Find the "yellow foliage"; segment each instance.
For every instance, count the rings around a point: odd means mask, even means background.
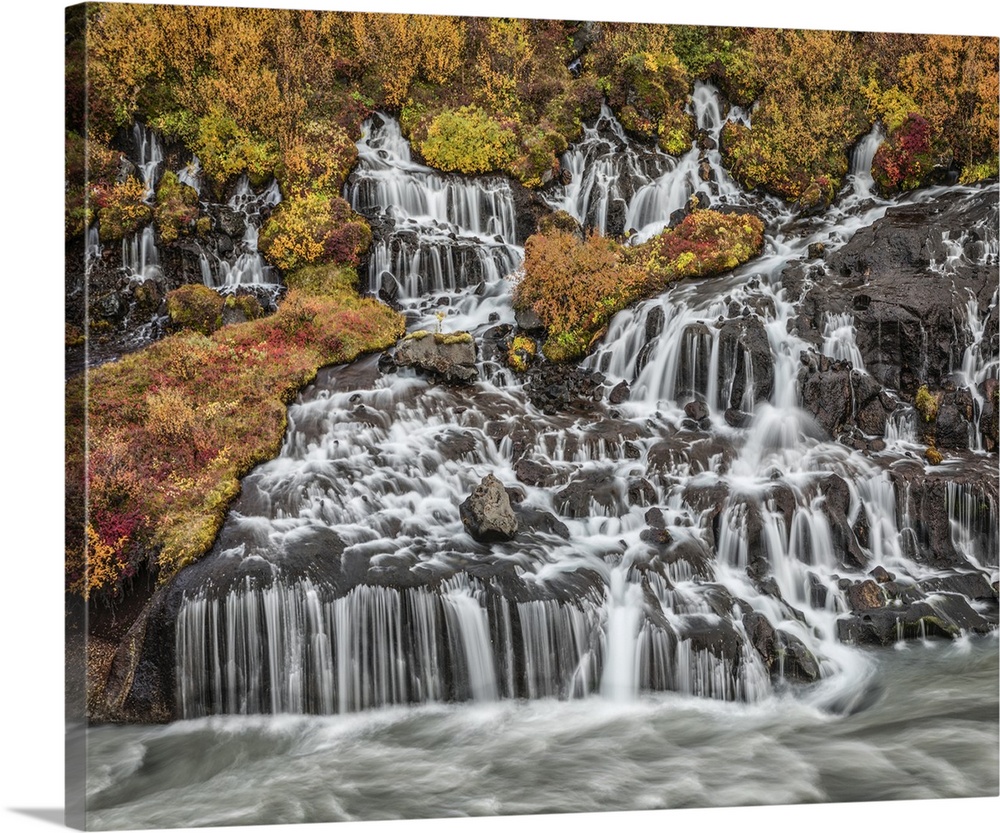
[[[175,387],[166,387],[147,394],[145,398],[147,412],[145,427],[152,435],[164,441],[182,440],[186,438],[192,441],[197,415],[190,401],[180,389]]]

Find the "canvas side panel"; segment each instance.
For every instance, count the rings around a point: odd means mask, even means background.
[[[86,662],[87,606],[79,594],[67,592],[65,616],[65,822],[70,828],[85,829],[86,772],[86,697],[87,685]],[[65,129],[67,138],[72,134],[87,139],[86,65],[87,14],[93,10],[93,4],[79,4],[65,8]],[[67,465],[65,501],[65,552],[83,553],[86,509],[83,467]],[[83,374],[66,367],[66,462],[82,459],[84,434],[81,430],[86,402],[86,388]],[[71,275],[78,274],[83,265],[71,261],[74,256],[67,247],[66,268],[66,295],[80,288],[73,286]],[[67,225],[80,196],[66,187],[66,217]]]

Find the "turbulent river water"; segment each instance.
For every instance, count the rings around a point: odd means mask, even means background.
[[[670,694],[648,695],[626,705],[599,698],[397,707],[346,716],[217,717],[177,722],[163,727],[101,727],[90,730],[88,822],[96,829],[311,822],[821,802],[914,799],[995,795],[998,775],[997,641],[911,643],[897,650],[861,654],[862,676],[849,690],[822,689],[803,697],[787,691],[758,704],[725,703]]]
[[[512,187],[504,178],[448,178],[414,161],[395,121],[384,115],[366,122],[345,196],[376,230],[367,285],[406,312],[409,330],[469,331],[479,346],[476,384],[454,388],[374,357],[323,372],[292,406],[282,453],[249,475],[212,551],[155,598],[135,689],[164,692],[176,721],[166,726],[100,726],[88,730],[87,822],[97,829],[642,809],[990,795],[997,793],[997,455],[984,449],[980,421],[1000,360],[991,322],[996,316],[996,188],[929,188],[896,204],[873,196],[869,172],[879,133],[859,141],[846,187],[832,207],[804,220],[780,202],[741,192],[722,167],[716,144],[724,120],[750,117],[720,110],[714,89],[699,84],[691,101],[701,140],[680,159],[633,145],[607,110],[563,159],[570,183],[547,191],[547,204],[602,232],[642,240],[660,231],[696,191],[715,207],[756,211],[767,222],[765,253],[729,276],[683,284],[619,314],[579,371],[606,393],[571,409],[548,408],[544,387],[513,373],[496,347],[517,323],[510,296],[524,245]],[[878,297],[857,292],[866,282],[816,265],[795,274],[792,266],[835,251],[898,205],[969,219],[954,240],[938,232],[925,274],[947,290],[949,338],[942,361],[922,321],[910,361],[924,374],[950,375],[970,399],[945,464],[931,467],[914,406],[899,391],[901,374],[857,328]],[[458,507],[489,473],[510,487],[519,526],[515,539],[486,545],[467,534]],[[811,332],[806,318],[828,283],[853,300],[829,306]],[[844,393],[811,410],[802,391],[840,379]],[[226,271],[226,283],[267,281],[266,270]],[[835,406],[852,427],[827,419]]]

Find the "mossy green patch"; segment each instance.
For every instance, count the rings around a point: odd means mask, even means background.
[[[172,326],[177,329],[191,329],[206,335],[212,333],[222,325],[222,313],[225,301],[215,290],[201,284],[188,284],[168,293],[166,298],[168,315]]]

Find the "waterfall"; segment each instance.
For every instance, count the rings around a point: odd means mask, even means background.
[[[507,180],[496,177],[467,178],[442,174],[412,161],[409,145],[402,136],[398,122],[384,113],[365,121],[358,144],[359,162],[344,188],[344,195],[354,209],[371,220],[377,233],[369,260],[368,286],[372,292],[391,299],[409,312],[417,329],[438,327],[436,316],[442,306],[451,318],[451,329],[468,329],[485,320],[483,306],[511,321],[508,277],[520,266],[524,251],[517,245],[516,218],[512,190]]]
[[[763,214],[767,229],[763,255],[723,276],[675,283],[662,294],[621,311],[581,368],[600,376],[604,392],[624,382],[629,395],[619,403],[552,415],[539,410],[521,376],[459,388],[435,383],[409,369],[381,374],[374,358],[327,370],[288,407],[288,427],[280,456],[250,473],[212,551],[187,573],[202,576],[179,591],[174,632],[178,713],[185,717],[227,713],[343,713],[406,703],[597,697],[620,702],[663,691],[727,700],[760,701],[793,679],[840,693],[862,683],[867,660],[856,650],[852,592],[871,589],[875,567],[898,575],[897,586],[915,594],[940,572],[919,560],[929,523],[910,494],[925,473],[914,409],[902,405],[886,419],[884,438],[865,437],[872,450],[834,440],[805,406],[802,377],[831,358],[865,371],[853,313],[837,312],[809,325],[785,270],[819,241],[832,251],[883,215],[890,203],[845,196],[803,234],[784,205],[744,194],[730,181],[717,152],[693,148],[680,159],[635,145],[606,109],[562,159],[571,181],[548,192],[549,203],[602,232],[632,225],[640,238],[661,229],[694,192]],[[367,285],[407,313],[409,327],[484,332],[514,321],[508,277],[521,264],[513,192],[505,178],[447,175],[415,162],[397,122],[380,113],[365,123],[344,196],[373,226]],[[948,484],[924,488],[945,521],[944,533],[968,571],[996,577],[996,494],[942,466],[932,474]],[[519,530],[514,540],[482,545],[465,529],[459,507],[489,472],[507,485]],[[998,361],[984,311],[970,298],[964,323],[970,336],[960,375],[971,389],[996,376]],[[726,119],[747,120],[738,109],[723,114],[713,87],[699,83],[689,105],[701,132],[716,138]],[[244,182],[229,206],[251,218],[280,199],[275,186],[257,195]],[[967,266],[990,256],[990,237],[962,246]],[[823,266],[813,267],[797,291],[826,279]],[[248,220],[244,255],[255,251],[256,227]],[[218,264],[202,264],[206,279],[221,284]],[[859,144],[851,170],[857,179],[866,167]],[[899,624],[904,636],[921,626]]]
[[[155,241],[153,226],[149,225],[141,231],[125,237],[122,241],[122,263],[127,275],[133,280],[140,281],[147,279],[155,280],[163,275],[158,250]]]
[[[875,124],[869,133],[860,139],[852,150],[848,178],[855,197],[859,200],[871,198],[874,185],[874,180],[871,173],[874,157],[879,147],[885,139],[885,134],[880,124]]]
[[[966,307],[966,325],[970,338],[970,343],[963,352],[961,366],[958,375],[959,384],[968,389],[974,401],[974,414],[969,429],[971,450],[983,452],[982,434],[980,424],[985,405],[985,398],[981,388],[986,380],[1000,378],[1000,353],[990,353],[990,345],[984,344],[985,326],[986,316],[980,316],[979,305],[975,296],[970,292]],[[989,306],[990,311],[997,307],[1000,296],[1000,288],[993,293]]]
[[[822,353],[838,361],[849,361],[854,369],[864,371],[864,362],[859,348],[856,341],[854,318],[851,313],[826,313],[824,327]]]
[[[150,201],[153,197],[164,160],[162,145],[156,132],[136,122],[132,129],[133,144],[136,156],[134,160],[146,189],[146,200]]]
[[[177,172],[178,181],[183,184],[193,188],[200,196],[201,192],[201,167],[199,158],[193,154],[191,161],[187,164],[181,167]]]
[[[606,104],[602,107],[601,115],[593,127],[585,127],[583,139],[563,155],[561,165],[569,174],[569,184],[546,196],[553,208],[567,211],[586,227],[594,228],[602,234],[619,235],[629,230],[636,230],[630,239],[640,243],[666,228],[674,212],[685,207],[690,197],[700,191],[724,203],[740,197],[740,191],[723,168],[718,146],[719,135],[727,119],[721,115],[717,89],[708,83],[697,82],[688,109],[695,118],[697,130],[712,140],[713,150],[701,151],[697,142],[679,159],[655,149],[641,149],[628,140],[622,127]],[[700,169],[703,162],[709,165],[711,176],[709,181],[704,180]],[[744,119],[742,111],[735,107],[728,117],[738,120]]]
[[[281,195],[277,181],[273,179],[258,193],[253,190],[247,176],[243,174],[226,206],[242,218],[244,229],[243,236],[234,248],[234,253],[226,259],[216,256],[211,257],[202,251],[199,256],[199,266],[203,282],[209,287],[230,290],[242,285],[273,285],[278,282],[274,269],[268,265],[258,250],[258,236],[264,215],[280,203]]]
[[[85,258],[89,260],[102,258],[102,250],[100,242],[98,225],[95,223],[87,228],[86,237]]]

